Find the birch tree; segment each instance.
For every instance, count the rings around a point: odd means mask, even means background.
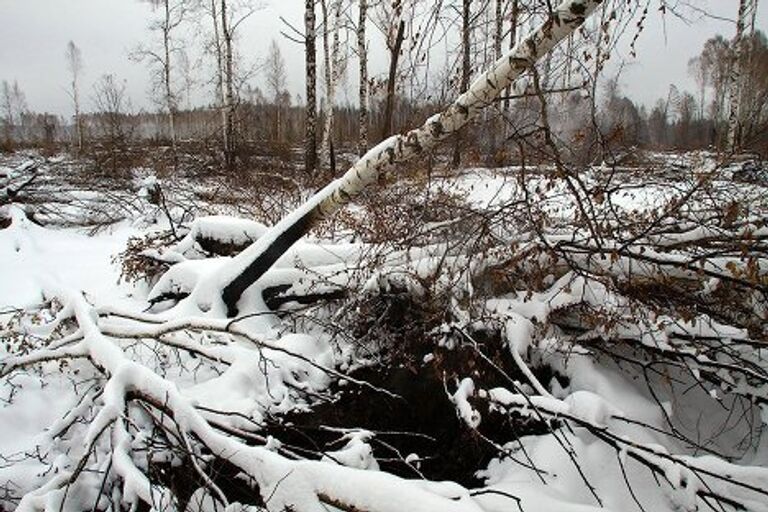
[[[361,156],[367,151],[368,147],[368,56],[366,36],[367,12],[368,5],[367,0],[359,0],[358,7],[357,40],[357,45],[359,65],[359,123],[358,152]]]
[[[80,153],[83,149],[84,140],[82,120],[80,114],[79,85],[79,81],[83,66],[81,51],[74,42],[70,40],[67,45],[65,56],[66,64],[71,77],[69,94],[73,104],[74,114],[74,121],[77,140],[77,148]]]
[[[511,0],[510,10],[509,31],[509,49],[511,50],[516,45],[517,41],[519,14],[519,0]],[[502,104],[502,112],[505,117],[509,115],[511,104],[510,95],[511,97],[511,87],[508,87],[504,93],[504,98]],[[506,122],[504,124],[503,135],[506,139],[508,125]]]
[[[221,115],[222,146],[226,171],[232,171],[235,166],[236,143],[235,138],[235,123],[237,104],[237,82],[235,56],[235,43],[238,29],[242,26],[243,22],[256,12],[258,5],[254,6],[250,0],[244,0],[233,4],[227,0],[209,0],[208,9],[211,19],[213,32],[212,36],[211,47],[215,62],[215,94]]]
[[[466,92],[469,86],[471,67],[471,29],[470,25],[471,9],[472,4],[471,0],[462,0],[462,13],[461,17],[462,31],[462,42],[461,46],[462,52],[462,59],[460,85],[460,93]],[[454,167],[460,165],[462,149],[462,132],[458,130],[454,147],[453,160]]]
[[[320,154],[320,162],[322,167],[334,170],[333,140],[334,108],[337,84],[342,72],[343,60],[341,55],[340,40],[342,5],[342,0],[320,0],[324,25],[323,38],[324,68],[325,84],[324,121]],[[332,25],[329,17],[329,12],[333,17]]]
[[[182,50],[175,38],[174,32],[181,26],[185,19],[187,6],[184,0],[150,0],[153,6],[162,10],[159,18],[151,23],[149,27],[150,31],[159,34],[160,43],[157,49],[142,44],[132,52],[131,57],[138,61],[148,61],[151,67],[155,68],[153,82],[162,106],[166,111],[168,118],[169,137],[174,157],[177,157],[176,115],[178,110],[178,98],[173,81],[176,67],[173,61]]]
[[[389,56],[388,74],[386,84],[386,93],[384,117],[382,127],[382,139],[386,138],[392,133],[399,60],[405,35],[406,24],[403,18],[403,0],[393,0],[391,7],[387,2],[380,4],[379,13],[379,21],[377,25],[384,35]]]
[[[316,123],[317,109],[316,92],[317,88],[316,69],[316,29],[315,0],[305,0],[305,36],[304,40],[305,48],[306,103],[305,118],[304,160],[306,173],[311,174],[315,172],[317,165],[317,142]]]
[[[285,93],[286,83],[286,77],[285,62],[279,47],[276,41],[272,39],[266,61],[266,76],[269,92],[271,92],[276,111],[276,117],[275,136],[278,143],[281,139],[281,109],[282,105],[281,96]]]
[[[237,256],[232,263],[214,276],[215,282],[220,283],[222,292],[221,298],[230,316],[236,315],[241,294],[264,274],[280,256],[315,225],[348,203],[367,186],[377,181],[380,174],[394,165],[424,154],[441,142],[452,136],[485,108],[493,103],[501,92],[551,50],[563,39],[576,30],[601,2],[600,0],[567,0],[550,12],[546,19],[529,35],[503,56],[488,70],[477,78],[446,110],[429,118],[425,124],[406,133],[389,137],[370,150],[351,167],[342,177],[333,181],[315,195],[303,206],[281,220],[274,228]],[[205,297],[200,297],[203,308],[210,308],[210,288],[203,286],[199,290],[205,290]]]
[[[235,112],[233,52],[233,27],[227,12],[227,0],[221,0],[219,35],[221,39],[221,64],[222,86],[222,126],[225,166],[230,173],[234,168],[234,116]]]
[[[742,83],[741,79],[743,62],[743,38],[749,0],[740,0],[736,24],[736,34],[732,42],[733,50],[733,63],[731,69],[729,99],[730,108],[728,126],[728,146],[730,150],[736,152],[739,148],[740,110],[741,89]]]

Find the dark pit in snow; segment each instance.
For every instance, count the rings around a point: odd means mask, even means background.
[[[474,486],[480,483],[474,474],[500,453],[489,440],[502,444],[523,436],[542,434],[557,426],[530,419],[489,410],[485,402],[478,400],[472,404],[483,416],[477,431],[472,430],[457,417],[456,410],[448,395],[456,390],[456,379],[460,376],[472,376],[478,387],[487,388],[510,384],[469,346],[452,350],[439,349],[432,360],[415,368],[402,365],[364,368],[353,373],[354,377],[397,394],[399,399],[366,387],[349,385],[339,388],[335,402],[315,404],[311,412],[291,413],[271,422],[264,432],[280,440],[286,447],[316,457],[318,452],[339,450],[345,445],[340,429],[361,429],[373,432],[375,436],[369,441],[381,469],[407,478],[425,477],[431,480],[451,480],[466,486]],[[495,362],[509,369],[513,366],[500,351],[489,354]],[[544,383],[554,376],[548,369],[537,370]],[[418,457],[417,469],[404,461],[412,453]],[[520,380],[518,374],[511,377]]]

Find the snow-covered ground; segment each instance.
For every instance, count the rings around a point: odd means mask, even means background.
[[[181,447],[196,453],[195,501],[189,510],[221,508],[211,453],[226,459],[256,480],[269,509],[320,510],[313,499],[344,510],[564,511],[629,510],[768,510],[768,408],[768,350],[762,337],[696,312],[688,318],[631,301],[588,272],[563,271],[539,252],[515,267],[504,267],[514,255],[533,249],[538,240],[507,225],[490,230],[507,244],[474,253],[459,252],[449,243],[379,253],[367,244],[312,240],[300,242],[242,297],[239,321],[226,320],[217,295],[222,277],[236,271],[231,257],[208,257],[200,238],[238,246],[277,235],[253,220],[210,215],[187,225],[180,242],[146,250],[145,255],[171,266],[154,284],[120,282],[121,266],[115,258],[131,238],[168,227],[162,213],[146,211],[94,233],[35,225],[17,205],[2,207],[8,225],[0,231],[0,319],[4,378],[0,398],[0,506],[10,510],[26,492],[25,510],[107,510],[111,500],[152,501],[158,511],[182,505],[169,497],[166,481],[152,473],[148,453],[180,471],[180,455],[150,436],[151,410],[174,418],[158,423],[181,439]],[[339,434],[340,445],[320,448],[303,463],[279,439],[259,437],[271,416],[309,409],[345,386],[367,386],[351,374],[365,351],[349,332],[338,332],[344,315],[365,315],[355,300],[305,309],[295,303],[285,304],[280,315],[267,310],[261,291],[286,284],[296,295],[346,289],[361,296],[406,291],[426,300],[425,292],[457,295],[446,305],[445,323],[428,335],[422,366],[434,365],[469,340],[485,329],[499,335],[508,371],[491,380],[478,371],[443,376],[446,395],[432,398],[452,403],[466,430],[481,432],[494,413],[538,423],[540,434],[506,438],[474,437],[472,442],[493,444],[498,455],[476,470],[481,483],[471,490],[454,483],[399,479],[381,472],[373,440],[378,434],[353,424]],[[502,170],[470,169],[432,185],[466,199],[470,208],[498,216],[524,197],[517,167]],[[688,190],[679,183],[643,182],[635,177],[602,194],[590,188],[575,194],[592,204],[601,223],[613,215],[645,216],[667,207]],[[560,227],[580,214],[567,185],[542,170],[525,181],[529,199],[558,228],[541,236],[550,244],[582,243],[583,225],[564,235]],[[509,288],[498,294],[484,297],[474,284],[485,268],[527,271],[527,265],[550,268],[534,291]],[[587,259],[587,268],[617,276],[639,256],[601,240],[610,257]],[[572,334],[572,317],[557,317],[565,310],[577,315],[581,306],[612,319]],[[738,193],[754,219],[766,214],[759,186]],[[668,245],[710,238],[713,232],[689,229],[662,239]],[[644,249],[641,257],[683,258],[681,252]],[[720,256],[700,272],[722,272],[733,260]],[[747,224],[739,228],[762,243],[764,226]],[[755,297],[753,315],[765,322],[764,298]],[[173,295],[178,304],[156,303],[150,313],[148,299]],[[599,183],[600,167],[587,171],[585,182]],[[417,468],[421,454],[403,454],[403,461]],[[755,260],[758,279],[765,279],[765,260]],[[142,406],[125,405],[136,394],[147,399]],[[654,240],[650,231],[637,239]],[[699,218],[692,207],[687,219]]]

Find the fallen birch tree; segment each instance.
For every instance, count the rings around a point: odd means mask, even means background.
[[[320,221],[347,204],[369,185],[377,182],[378,176],[396,164],[405,162],[427,152],[459,130],[498,98],[501,93],[526,71],[530,69],[560,42],[574,32],[600,4],[603,0],[567,0],[554,9],[543,23],[498,60],[490,69],[476,78],[467,91],[460,96],[444,111],[428,119],[425,124],[406,133],[393,136],[381,142],[365,154],[340,178],[335,180],[313,196],[307,203],[281,220],[267,234],[241,253],[215,277],[215,282],[221,285],[221,298],[230,317],[237,316],[237,304],[244,291],[252,285],[298,240]],[[203,309],[211,309],[207,303]]]

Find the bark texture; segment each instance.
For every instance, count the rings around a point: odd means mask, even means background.
[[[384,119],[382,129],[382,138],[385,138],[392,134],[397,75],[399,59],[405,34],[405,22],[402,18],[402,0],[395,0],[393,8],[394,10],[392,34],[394,37],[389,39],[388,44],[390,55],[385,108]]]
[[[333,150],[334,105],[336,93],[336,87],[341,73],[340,38],[339,34],[342,9],[342,1],[336,0],[329,5],[333,12],[333,24],[329,27],[329,21],[327,0],[320,0],[323,14],[324,36],[323,40],[326,90],[324,106],[324,121],[320,153],[320,163],[323,168],[329,168],[335,171]],[[333,40],[332,46],[329,50],[329,40],[331,36]]]
[[[317,151],[316,118],[317,113],[316,96],[316,31],[315,0],[306,0],[305,5],[305,57],[306,79],[306,98],[305,141],[305,171],[310,174],[315,172],[317,165]]]
[[[740,114],[743,50],[743,37],[745,25],[745,20],[747,12],[747,0],[740,0],[738,13],[736,23],[736,34],[733,41],[733,63],[731,69],[729,101],[730,105],[728,128],[728,147],[733,153],[739,149]]]
[[[367,151],[368,147],[368,60],[366,41],[367,5],[367,0],[359,0],[359,14],[357,30],[357,40],[359,64],[359,134],[358,151],[361,156]]]
[[[462,0],[462,65],[461,70],[460,93],[466,92],[469,87],[471,72],[471,29],[470,25],[471,7],[471,0]],[[456,135],[456,139],[453,156],[453,165],[457,167],[460,165],[463,148],[463,142],[462,131],[458,131]]]
[[[232,32],[227,15],[227,5],[226,0],[221,0],[221,7],[220,11],[221,21],[221,30],[223,57],[223,91],[222,95],[223,99],[223,133],[225,164],[228,171],[234,170],[234,115],[235,103],[234,92],[233,37]]]

